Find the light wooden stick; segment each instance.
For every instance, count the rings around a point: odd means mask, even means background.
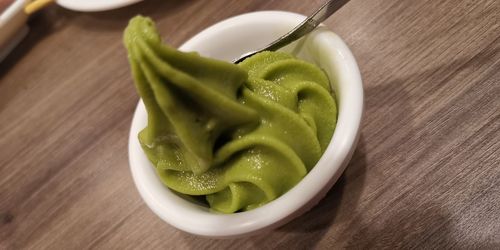
[[[53,3],[56,0],[33,0],[26,5],[24,10],[26,14],[30,15],[31,14],[41,9],[49,4]]]

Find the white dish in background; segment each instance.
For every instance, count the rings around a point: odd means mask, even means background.
[[[65,8],[78,11],[90,12],[97,11],[104,11],[118,8],[133,4],[143,0],[57,0],[56,3]]]
[[[198,235],[217,238],[226,238],[253,234],[276,228],[309,210],[321,200],[341,175],[352,155],[357,143],[363,109],[363,90],[361,76],[353,55],[340,37],[328,30],[323,26],[299,41],[283,49],[294,53],[299,57],[312,62],[323,68],[331,80],[332,88],[335,90],[338,104],[338,121],[334,135],[326,151],[314,168],[293,188],[275,200],[261,207],[249,211],[232,214],[221,214],[212,212],[207,208],[188,201],[180,197],[163,185],[157,176],[153,167],[143,152],[137,138],[137,133],[147,125],[147,116],[142,100],[137,106],[132,123],[129,140],[129,157],[132,176],[140,194],[150,208],[163,220],[181,230]],[[208,28],[192,38],[179,48],[184,51],[197,51],[202,55],[230,61],[244,53],[262,47],[290,30],[302,21],[306,16],[287,12],[273,11],[266,11],[246,14],[227,19]]]

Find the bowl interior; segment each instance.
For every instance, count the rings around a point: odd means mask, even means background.
[[[279,198],[261,207],[250,211],[233,214],[219,214],[211,211],[207,208],[188,201],[177,195],[162,184],[142,150],[137,139],[138,132],[146,126],[147,118],[144,105],[139,101],[132,123],[129,142],[129,155],[132,174],[138,190],[149,207],[161,218],[177,228],[194,234],[212,237],[228,237],[246,235],[277,227],[306,211],[320,200],[336,181],[343,171],[354,150],[358,135],[363,105],[363,93],[360,74],[355,61],[348,48],[339,37],[321,26],[316,31],[283,49],[319,66],[326,72],[330,79],[332,87],[336,94],[339,114],[336,130],[328,148],[317,164],[300,183]],[[231,61],[246,52],[260,48],[287,32],[303,20],[304,16],[292,13],[275,11],[266,11],[246,14],[228,19],[208,28],[192,38],[179,48],[184,51],[196,51],[205,56]]]

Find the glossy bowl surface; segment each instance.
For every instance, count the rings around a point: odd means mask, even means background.
[[[219,214],[211,211],[207,208],[188,201],[177,195],[162,184],[142,150],[137,138],[138,132],[146,126],[147,117],[143,103],[140,101],[134,114],[129,141],[130,166],[134,181],[144,201],[159,217],[176,228],[197,235],[219,238],[224,238],[254,234],[278,227],[310,209],[319,202],[342,174],[355,149],[360,129],[363,109],[363,90],[361,76],[353,55],[341,38],[323,26],[306,37],[283,49],[322,67],[329,77],[338,102],[338,121],[334,135],[327,149],[315,167],[293,188],[275,200],[259,208],[245,212],[230,214]],[[244,53],[261,47],[287,32],[303,20],[305,16],[293,13],[277,11],[264,11],[245,14],[227,19],[212,26],[201,32],[182,45],[180,49],[184,51],[196,51],[205,56],[231,61]]]

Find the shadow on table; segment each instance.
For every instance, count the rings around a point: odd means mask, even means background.
[[[333,187],[321,201],[314,207],[311,210],[278,229],[265,233],[250,237],[239,238],[230,240],[218,240],[195,237],[185,233],[181,234],[186,244],[191,248],[195,248],[199,246],[208,246],[214,244],[223,247],[229,247],[251,242],[251,247],[258,249],[277,249],[290,247],[290,243],[293,242],[293,249],[303,249],[310,248],[316,245],[330,229],[334,226],[337,213],[342,209],[349,210],[355,209],[363,189],[364,178],[367,166],[366,163],[363,138],[361,137],[353,157],[345,171]]]
[[[469,231],[474,227],[464,227],[464,225],[459,226],[454,223],[453,215],[440,204],[432,202],[426,202],[422,204],[408,204],[395,212],[388,218],[383,218],[373,220],[366,226],[361,228],[351,236],[347,244],[341,247],[348,249],[500,249],[500,244],[495,238],[493,233],[490,238],[476,238],[469,236],[474,234]]]

